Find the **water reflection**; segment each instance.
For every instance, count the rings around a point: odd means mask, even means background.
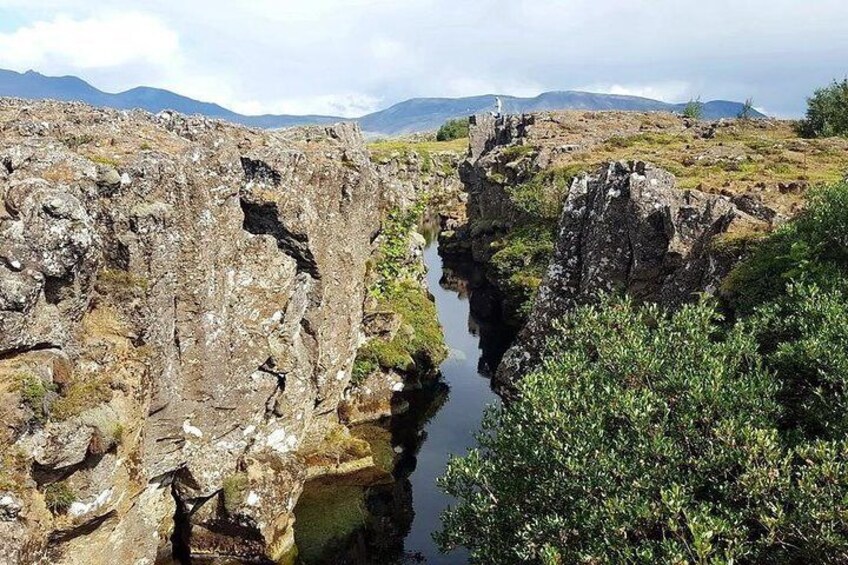
[[[424,254],[428,269],[427,282],[433,295],[451,354],[441,367],[441,380],[422,389],[403,393],[412,410],[383,424],[390,433],[390,446],[374,449],[390,449],[397,454],[392,484],[367,487],[345,484],[345,479],[336,479],[331,483],[313,482],[308,484],[296,510],[295,535],[303,563],[364,564],[408,563],[455,564],[467,562],[467,556],[461,549],[448,555],[440,554],[432,538],[432,533],[440,528],[440,514],[452,501],[436,487],[436,479],[443,473],[449,456],[463,454],[476,443],[474,437],[486,406],[499,402],[485,377],[496,367],[513,336],[501,321],[498,296],[471,262],[439,258],[436,243],[437,229],[423,231],[429,244]]]

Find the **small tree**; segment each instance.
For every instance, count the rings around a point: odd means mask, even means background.
[[[683,116],[690,119],[697,120],[702,119],[703,115],[703,105],[700,100],[700,97],[689,101],[683,111]]]
[[[437,141],[449,141],[468,137],[469,133],[469,122],[467,118],[449,120],[441,126],[437,133],[436,137]]]
[[[747,98],[742,108],[736,117],[741,120],[746,120],[754,118],[754,107],[752,98]]]
[[[835,81],[829,86],[817,90],[812,97],[808,99],[808,107],[805,119],[799,123],[799,133],[805,137],[830,137],[839,136],[848,137],[848,77],[840,82]]]

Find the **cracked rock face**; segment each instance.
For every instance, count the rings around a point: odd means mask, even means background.
[[[507,387],[537,365],[553,322],[578,304],[595,299],[599,292],[624,292],[637,299],[672,307],[695,299],[700,292],[716,293],[719,282],[740,258],[718,250],[712,245],[717,237],[736,229],[763,229],[767,223],[742,211],[726,197],[675,188],[676,180],[670,173],[643,162],[613,162],[604,166],[592,175],[583,175],[575,179],[568,194],[560,220],[554,254],[526,325],[498,368],[495,381]]]
[[[4,447],[21,453],[20,484],[0,513],[0,534],[18,561],[27,562],[45,554],[55,563],[151,563],[170,541],[175,510],[184,514],[178,535],[196,555],[215,554],[216,548],[248,557],[279,557],[291,548],[291,514],[305,475],[297,452],[321,440],[327,426],[337,423],[336,408],[348,383],[360,332],[366,262],[379,220],[380,194],[365,146],[356,125],[341,125],[272,132],[258,131],[200,118],[94,109],[83,105],[0,100],[0,390],[5,404],[17,406]],[[70,488],[75,501],[60,512],[48,512],[44,495],[52,484]],[[240,486],[224,506],[223,492],[234,476]],[[31,390],[43,391],[34,407]]]

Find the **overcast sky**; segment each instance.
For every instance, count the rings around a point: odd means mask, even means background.
[[[411,97],[500,93],[527,96],[550,90],[574,89],[642,95],[669,101],[753,98],[757,107],[777,116],[800,116],[810,91],[848,73],[848,0],[204,0],[0,0],[0,67],[21,71],[33,69],[48,75],[74,74],[109,92],[141,85],[163,87],[197,99],[216,102],[243,113],[320,113],[355,117]]]

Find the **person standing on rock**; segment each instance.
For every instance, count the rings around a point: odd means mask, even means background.
[[[502,101],[500,97],[496,95],[496,100],[495,104],[496,108],[496,111],[494,115],[497,119],[502,117]]]

